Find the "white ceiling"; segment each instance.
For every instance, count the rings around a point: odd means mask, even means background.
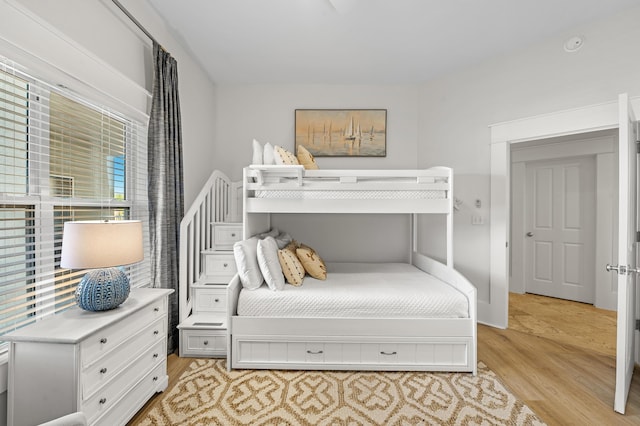
[[[583,23],[599,19],[639,4],[638,0],[180,0],[148,0],[161,15],[178,40],[192,53],[216,83],[380,84],[418,83],[492,57],[503,55],[563,32]]]

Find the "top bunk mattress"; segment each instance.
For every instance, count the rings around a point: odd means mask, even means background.
[[[469,302],[464,294],[452,286],[424,272],[412,265],[403,263],[327,263],[327,280],[323,281],[306,276],[301,287],[286,285],[283,291],[272,291],[265,284],[256,290],[241,289],[236,312],[240,316],[267,317],[344,318],[469,318]]]

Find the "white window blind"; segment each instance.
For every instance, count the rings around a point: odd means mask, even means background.
[[[148,255],[149,251],[148,227],[146,125],[76,96],[71,92],[28,75],[0,58],[0,343],[1,335],[73,305],[75,287],[86,271],[61,269],[59,265],[63,224],[69,220],[124,219],[142,219],[145,236],[145,261],[125,268],[130,278],[132,287],[148,285],[150,276]]]

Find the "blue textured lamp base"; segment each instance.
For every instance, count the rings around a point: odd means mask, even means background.
[[[89,271],[82,279],[77,288],[75,294],[75,300],[79,307],[88,311],[101,311],[114,309],[124,302],[128,297],[130,290],[129,280],[126,275],[119,268],[115,268],[98,269]]]

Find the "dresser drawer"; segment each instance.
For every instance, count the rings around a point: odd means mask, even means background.
[[[220,282],[227,282],[236,274],[237,270],[235,260],[233,253],[204,252],[202,261],[204,265],[204,274],[209,277],[220,278],[224,280]]]
[[[146,327],[155,320],[162,318],[166,320],[167,303],[166,298],[162,298],[132,314],[126,321],[126,325],[121,322],[117,322],[96,333],[92,336],[81,342],[80,349],[82,356],[82,366],[86,367],[121,344],[131,336]]]
[[[182,346],[180,356],[226,356],[226,345],[227,334],[226,330],[212,330],[190,329],[188,330],[181,330],[181,340],[183,347]]]
[[[122,396],[130,390],[144,377],[160,363],[166,362],[166,339],[163,339],[154,346],[129,363],[119,374],[114,377],[90,397],[82,401],[81,406],[81,410],[85,413],[90,424],[100,416],[115,406]]]
[[[118,410],[106,410],[92,426],[103,426],[124,425],[151,396],[166,389],[168,378],[166,373],[167,369],[166,365],[166,361],[164,361],[140,381],[117,401]]]
[[[166,348],[162,347],[166,333],[166,320],[163,318],[157,320],[149,326],[113,350],[108,356],[102,357],[82,371],[82,395],[83,399],[87,399],[101,387],[122,371],[132,360],[137,358],[143,352],[151,352],[151,360],[160,358],[166,352]]]
[[[242,225],[234,223],[233,224],[225,223],[215,223],[213,226],[213,246],[214,250],[232,250],[234,243],[242,239]]]
[[[214,312],[225,313],[227,305],[227,295],[226,288],[221,288],[217,289],[211,288],[197,288],[195,291],[195,304],[194,309],[196,313],[207,312]]]

